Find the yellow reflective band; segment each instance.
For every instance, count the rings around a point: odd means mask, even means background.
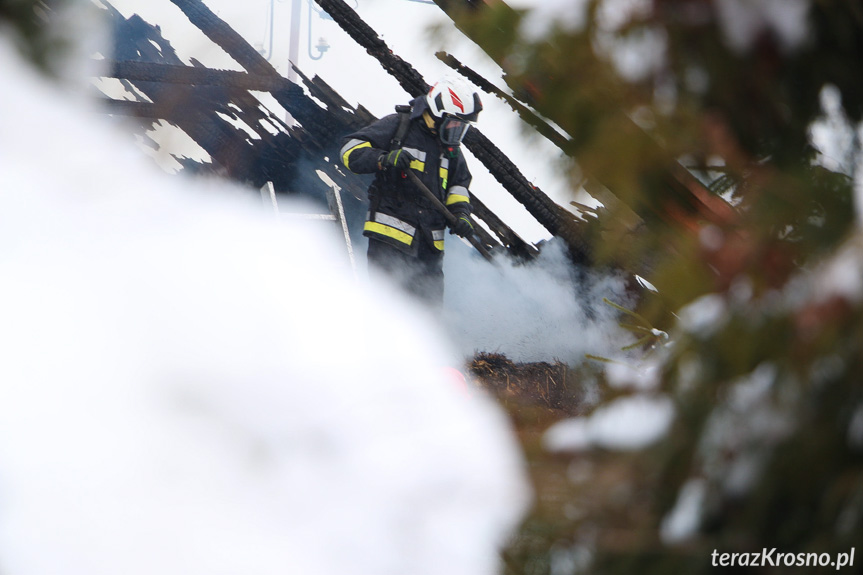
[[[381,235],[392,238],[408,245],[412,244],[413,237],[409,234],[389,226],[372,221],[367,221],[364,226],[364,230],[380,234]]]
[[[439,176],[442,182],[441,184],[443,189],[446,189],[447,185],[448,177],[448,169],[446,168],[441,167],[439,170]]]
[[[434,245],[439,251],[443,251],[444,249],[444,241],[442,240],[438,241],[434,241]]]
[[[424,162],[423,162],[419,160],[412,160],[409,167],[420,172],[424,172]]]
[[[363,142],[363,143],[353,147],[349,149],[343,154],[342,159],[343,164],[350,170],[349,161],[349,156],[352,152],[361,148],[367,147],[371,147],[371,142]]]
[[[446,205],[450,205],[461,202],[470,202],[469,197],[452,193],[447,198]]]

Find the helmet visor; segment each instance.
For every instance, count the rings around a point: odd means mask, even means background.
[[[459,146],[471,123],[456,117],[447,115],[442,119],[439,131],[441,141],[444,145],[451,146]]]

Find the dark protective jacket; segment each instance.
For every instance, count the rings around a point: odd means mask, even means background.
[[[381,155],[388,151],[399,124],[399,114],[391,114],[364,128],[345,137],[340,153],[342,162],[349,170],[358,174],[377,173],[369,189],[370,210],[364,228],[364,235],[394,246],[406,253],[416,255],[419,241],[426,241],[439,252],[443,251],[446,219],[404,173],[394,169],[378,172],[378,161]],[[471,212],[468,189],[472,177],[460,151],[457,147],[453,158],[441,144],[437,136],[427,129],[420,114],[422,107],[414,105],[409,129],[402,141],[402,147],[414,157],[411,167],[422,182],[456,215]]]

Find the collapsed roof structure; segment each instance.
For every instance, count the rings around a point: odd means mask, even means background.
[[[198,29],[236,61],[245,72],[210,69],[192,59],[192,65],[184,65],[158,27],[134,15],[127,18],[105,2],[115,30],[114,60],[108,63],[106,75],[120,80],[135,100],[107,99],[109,113],[136,117],[145,131],[161,119],[180,128],[211,156],[212,164],[177,158],[188,172],[214,172],[257,189],[270,184],[276,194],[303,194],[324,198],[328,187],[320,175],[347,192],[344,209],[348,220],[356,225],[366,213],[365,191],[370,177],[344,173],[337,154],[342,136],[374,121],[376,117],[361,105],[353,106],[318,76],[310,78],[292,64],[302,86],[280,75],[271,63],[200,0],[171,0]],[[470,130],[462,143],[549,234],[563,240],[574,263],[593,263],[581,219],[552,200],[524,176],[515,163],[477,129]],[[392,52],[378,34],[343,0],[315,0],[341,28],[398,81],[411,98],[427,92],[430,86],[413,66]],[[680,212],[674,205],[709,219],[723,217],[724,206],[716,206],[712,195],[689,172],[678,166],[667,170],[668,215]],[[474,196],[474,217],[484,224],[475,228],[488,251],[504,249],[519,260],[531,259],[539,252]],[[488,93],[506,100],[515,113],[566,152],[567,139],[529,109],[447,54],[440,53],[436,56]],[[456,7],[482,11],[485,3],[474,0],[436,0],[436,4],[458,23]],[[267,92],[297,123],[289,125],[261,103],[253,92]],[[655,214],[636,213],[643,219],[656,221]]]
[[[344,196],[348,220],[355,221],[365,215],[365,191],[369,178],[345,173],[337,158],[341,137],[372,122],[377,118],[362,106],[353,107],[320,77],[309,78],[294,66],[303,87],[282,76],[259,52],[199,0],[171,0],[205,35],[229,54],[246,72],[210,69],[193,60],[191,66],[184,64],[157,25],[146,22],[136,14],[128,18],[106,3],[114,28],[114,59],[104,67],[106,76],[120,80],[134,100],[107,98],[108,113],[135,117],[143,130],[151,130],[160,119],[178,127],[211,156],[212,164],[178,157],[185,171],[215,173],[258,189],[270,182],[276,194],[298,193],[323,198],[327,184],[319,178],[320,173],[349,193]],[[575,216],[558,205],[529,183],[512,161],[475,129],[466,143],[495,177],[554,235],[569,239],[570,252],[584,260],[583,249],[576,240]],[[334,6],[321,5],[339,16],[335,19],[397,78],[413,97],[427,91],[429,87],[412,66],[390,52],[385,43],[343,1]],[[518,259],[530,259],[538,249],[521,238],[501,219],[474,197],[474,217],[486,225],[477,227],[482,242],[488,249],[503,248]],[[262,104],[253,92],[268,92],[297,122],[290,126]]]

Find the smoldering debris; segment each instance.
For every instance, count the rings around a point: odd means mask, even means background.
[[[561,361],[544,362],[516,363],[500,353],[479,353],[467,364],[467,371],[474,383],[494,395],[505,405],[512,403],[519,407],[530,406],[538,407],[557,412],[558,416],[575,415],[581,411],[584,387],[575,373]]]

